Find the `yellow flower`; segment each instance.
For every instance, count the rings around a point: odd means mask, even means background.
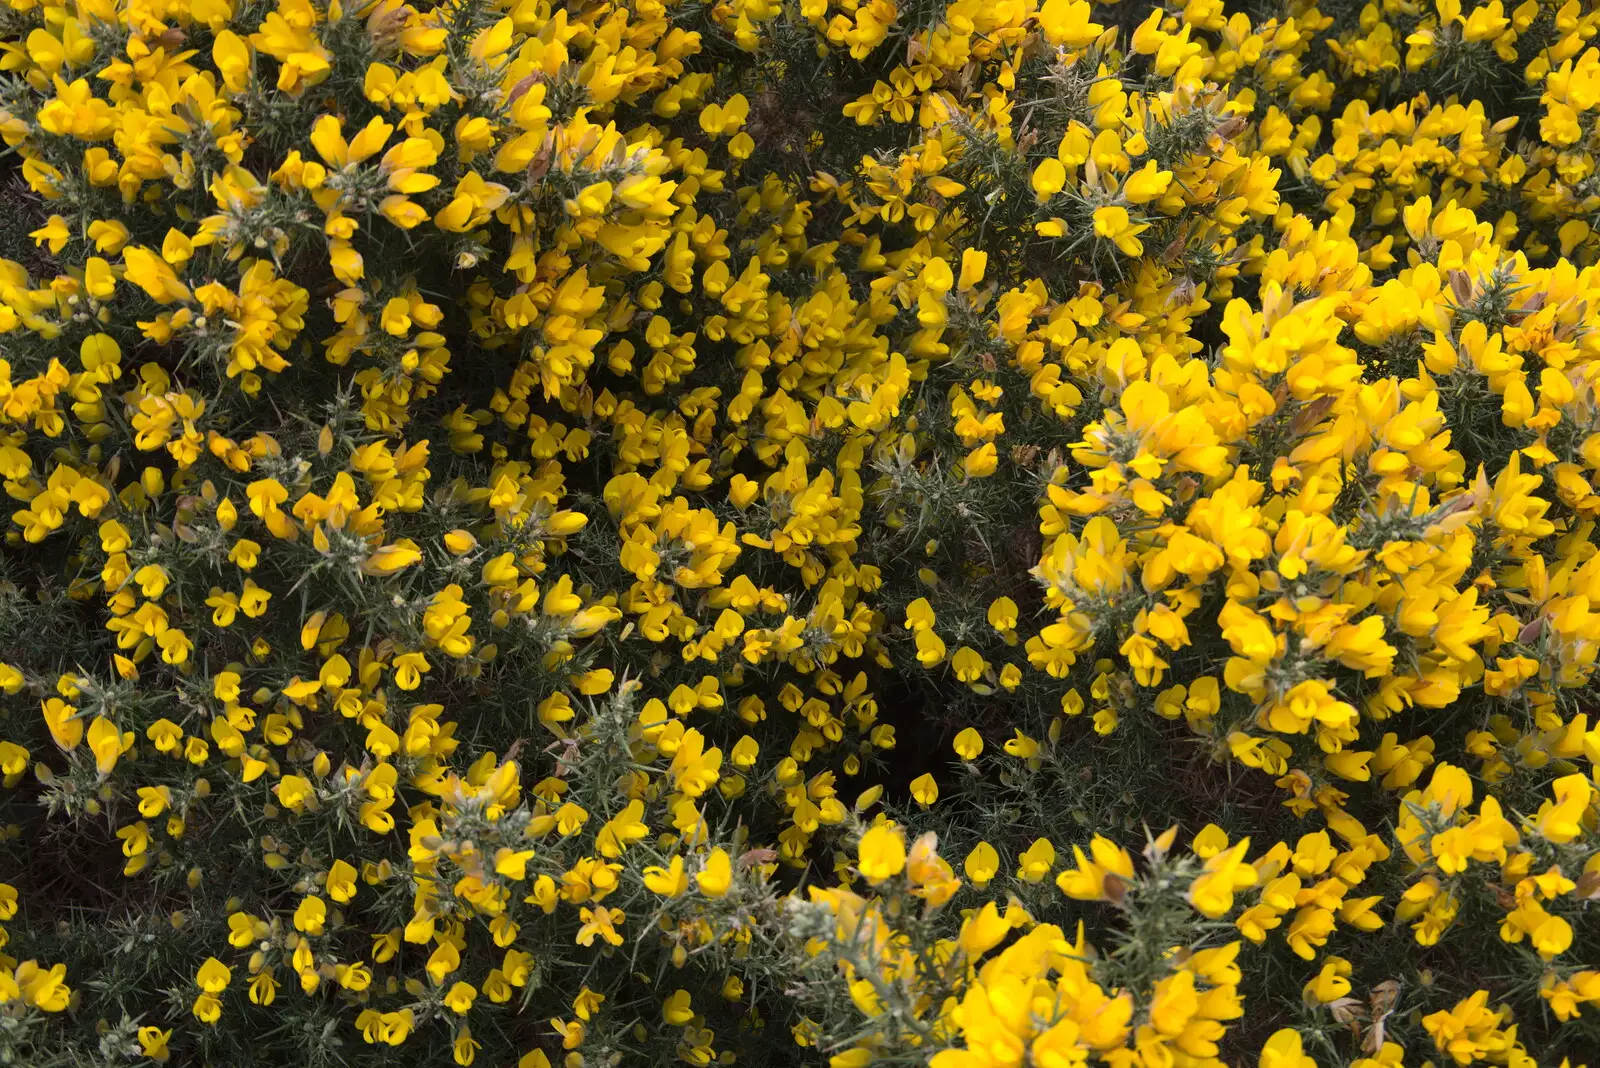
[[[413,565],[422,559],[422,554],[418,547],[408,539],[403,539],[399,542],[382,546],[371,554],[362,564],[361,569],[365,574],[378,576],[391,575]]]
[[[89,726],[87,732],[88,744],[95,757],[97,773],[103,777],[109,774],[117,764],[123,745],[123,737],[113,722],[97,715]]]
[[[969,853],[964,863],[964,871],[978,889],[984,889],[999,871],[999,854],[987,841],[980,841]]]
[[[1042,204],[1061,191],[1065,185],[1067,177],[1066,169],[1059,159],[1047,157],[1034,168],[1031,179],[1031,184],[1037,201]]]
[[[460,958],[459,951],[455,945],[447,941],[439,944],[430,955],[425,969],[429,977],[436,986],[442,985],[446,977],[460,966]]]
[[[42,702],[45,723],[57,745],[66,750],[72,749],[83,739],[85,728],[81,718],[77,717],[77,708],[55,697],[50,697]]]
[[[1130,174],[1123,185],[1122,196],[1131,203],[1141,205],[1165,195],[1173,177],[1172,171],[1160,170],[1154,160],[1150,160],[1143,168]]]
[[[719,898],[726,894],[732,883],[732,865],[728,855],[722,848],[718,847],[713,849],[706,859],[703,869],[694,875],[696,884],[701,893],[708,897]]]
[[[876,885],[903,872],[906,862],[906,848],[903,834],[896,828],[880,823],[868,830],[861,838],[858,844],[858,869],[871,884]]]
[[[1303,1053],[1302,1041],[1298,1032],[1286,1028],[1276,1031],[1264,1044],[1260,1057],[1260,1068],[1316,1068],[1315,1061]]]
[[[1099,36],[1103,29],[1100,25],[1089,21],[1091,10],[1088,0],[1045,0],[1038,12],[1038,20],[1045,37],[1051,44],[1072,48],[1080,48],[1092,42]]]
[[[1074,846],[1073,851],[1076,867],[1059,873],[1056,880],[1058,888],[1069,897],[1079,900],[1103,900],[1120,898],[1120,884],[1134,877],[1134,861],[1130,854],[1110,840],[1098,834],[1091,841],[1092,861],[1079,846]]]
[[[30,232],[29,236],[39,245],[47,246],[51,255],[59,255],[71,238],[71,233],[64,218],[57,214],[52,214],[45,226]]]
[[[963,461],[963,471],[967,478],[982,478],[993,474],[998,468],[998,454],[994,442],[986,442],[966,456]]]
[[[195,982],[207,994],[218,994],[227,988],[231,980],[232,970],[214,957],[208,957],[197,972]]]
[[[154,252],[141,246],[131,245],[121,250],[125,268],[124,278],[143,289],[157,303],[165,304],[180,300],[187,300],[190,296],[190,291],[177,277],[170,266]]]
[[[1040,883],[1051,871],[1056,859],[1056,851],[1052,843],[1046,838],[1041,837],[1036,839],[1020,857],[1017,877],[1026,883]]]
[[[1350,993],[1352,987],[1349,977],[1352,973],[1352,966],[1348,960],[1334,956],[1330,956],[1325,959],[1320,971],[1303,989],[1302,996],[1308,1005],[1329,1005]]]
[[[456,1065],[469,1066],[474,1062],[477,1050],[481,1048],[481,1044],[474,1039],[469,1028],[464,1025],[457,1034],[452,1044],[452,1054]]]
[[[1245,862],[1244,855],[1249,845],[1249,839],[1243,839],[1234,846],[1207,859],[1204,870],[1194,881],[1189,892],[1189,901],[1202,914],[1213,919],[1219,918],[1232,908],[1235,891],[1255,885],[1258,877],[1255,869]]]
[[[1094,213],[1094,229],[1097,236],[1111,240],[1124,255],[1136,258],[1143,255],[1144,249],[1137,235],[1149,228],[1148,224],[1132,222],[1126,209],[1116,205],[1108,205],[1096,209]]]
[[[456,981],[442,999],[444,1005],[458,1015],[466,1015],[470,1009],[477,995],[477,991],[471,984],[461,981]]]
[[[59,964],[44,968],[32,959],[16,964],[13,979],[24,1001],[45,1012],[60,1012],[67,1007],[71,999],[71,991],[64,982],[66,975],[65,965]]]
[[[624,940],[620,932],[615,930],[615,926],[623,922],[625,916],[622,910],[609,908],[605,906],[597,906],[593,908],[580,908],[579,917],[582,923],[575,940],[579,945],[592,946],[597,936],[613,947],[621,945]]]
[[[294,914],[294,925],[296,929],[310,935],[321,935],[324,931],[327,914],[326,903],[319,897],[312,895],[302,899]]]
[[[977,249],[965,249],[962,254],[961,267],[957,287],[962,293],[976,288],[983,280],[987,268],[988,256],[987,252]]]
[[[171,1029],[164,1029],[151,1025],[139,1027],[137,1035],[142,1055],[158,1063],[164,1063],[170,1058],[169,1045],[172,1035]]]
[[[662,1012],[664,1021],[670,1026],[681,1026],[690,1022],[695,1015],[691,1007],[691,998],[688,991],[679,988],[671,994],[663,1001]]]
[[[273,788],[280,802],[292,811],[299,811],[304,808],[316,806],[316,791],[311,781],[299,775],[284,775]]]
[[[646,887],[654,893],[664,897],[677,897],[688,889],[688,880],[682,856],[674,856],[668,867],[650,866],[643,869],[643,880]]]
[[[601,828],[596,837],[596,848],[603,857],[619,857],[629,843],[642,839],[649,833],[649,828],[642,820],[644,809],[642,801],[635,799]]]

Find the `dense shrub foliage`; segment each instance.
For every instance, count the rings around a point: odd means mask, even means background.
[[[0,126],[10,170],[0,260],[0,475],[11,503],[0,560],[0,1063],[28,1065],[929,1065],[933,1068],[1576,1066],[1600,1049],[1600,724],[1593,725],[1600,632],[1600,173],[1600,7],[1583,1],[1193,0],[1180,8],[1067,0],[372,0],[7,0],[0,8]]]

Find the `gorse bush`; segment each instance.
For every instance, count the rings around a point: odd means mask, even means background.
[[[1593,726],[1600,633],[1600,52],[1595,4],[1195,0],[1180,8],[1065,0],[574,1],[8,0],[0,10],[0,127],[11,172],[0,264],[0,474],[12,503],[0,560],[0,1063],[24,1065],[926,1065],[932,1068],[1577,1066],[1600,1050],[1600,722]]]

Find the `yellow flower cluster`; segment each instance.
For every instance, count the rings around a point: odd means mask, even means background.
[[[1600,1047],[1600,537],[1600,10],[1577,0],[1133,4],[1066,0],[445,0],[5,0],[0,5],[0,138],[15,179],[0,237],[0,476],[11,501],[0,583],[0,1062],[35,1064],[595,1064],[926,1064],[931,1068],[1576,1066]]]

